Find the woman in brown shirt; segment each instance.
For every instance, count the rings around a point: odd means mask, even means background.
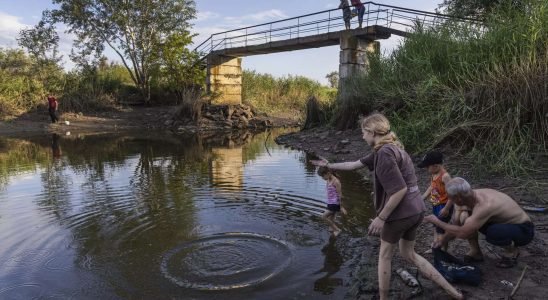
[[[352,170],[367,166],[374,174],[374,187],[375,197],[374,202],[377,215],[369,227],[369,235],[380,235],[381,239],[378,268],[380,299],[388,299],[391,270],[391,260],[398,242],[401,255],[420,270],[423,276],[434,281],[455,299],[464,299],[462,293],[457,290],[425,259],[414,251],[416,232],[418,227],[422,221],[425,209],[418,186],[413,163],[394,133],[390,131],[390,124],[387,118],[381,114],[373,114],[361,120],[361,126],[364,140],[374,149],[373,153],[355,162],[329,163],[325,160],[313,161],[314,164],[327,167],[336,170]]]

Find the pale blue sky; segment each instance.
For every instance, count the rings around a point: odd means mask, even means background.
[[[334,8],[338,5],[339,0],[273,0],[269,1],[237,0],[197,0],[198,17],[194,22],[194,31],[199,34],[195,42],[199,43],[213,33],[296,16],[324,10]],[[320,48],[248,57],[243,58],[243,67],[278,76],[287,75],[301,75],[318,80],[326,84],[325,75],[330,72],[338,69],[339,50],[338,46]],[[0,47],[18,47],[15,39],[20,29],[34,25],[38,22],[44,9],[53,8],[50,0],[0,0]],[[404,1],[399,0],[391,1],[376,1],[376,3],[393,5],[428,11],[433,11],[442,0]],[[71,45],[71,36],[60,32],[61,38],[60,50],[67,60]],[[399,41],[394,38],[381,42],[381,50],[390,51]],[[116,60],[116,56],[109,50],[106,54],[111,59]],[[73,65],[67,61],[64,67],[69,68]]]

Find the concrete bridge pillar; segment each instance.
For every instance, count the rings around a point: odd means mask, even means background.
[[[349,34],[342,34],[340,38],[340,44],[341,52],[340,50],[339,81],[339,89],[341,85],[346,79],[360,74],[366,72],[368,63],[367,54],[370,53],[379,53],[380,49],[380,42],[352,35],[348,33]]]
[[[212,104],[219,105],[225,105],[229,104],[233,105],[242,103],[242,71],[241,64],[242,58],[222,55],[209,55],[207,61],[207,77],[206,81],[208,93],[218,94],[218,96],[213,99]]]

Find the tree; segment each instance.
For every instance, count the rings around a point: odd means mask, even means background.
[[[160,54],[161,62],[160,73],[163,79],[167,81],[168,87],[175,92],[179,101],[184,100],[183,97],[189,89],[198,90],[201,84],[205,79],[205,71],[195,64],[199,57],[198,53],[190,50],[187,46],[191,43],[194,36],[190,32],[186,31],[185,32],[177,33],[168,36],[162,45]]]
[[[17,39],[19,45],[24,48],[31,57],[41,64],[53,63],[58,64],[63,57],[59,56],[58,49],[59,37],[53,25],[47,23],[41,20],[34,28],[23,30],[21,30]]]
[[[339,79],[339,75],[337,71],[334,71],[326,75],[326,77],[329,82],[330,87],[332,88],[336,88],[338,87]]]
[[[62,70],[60,63],[62,56],[59,55],[58,49],[59,37],[53,25],[40,20],[36,26],[30,29],[21,30],[17,39],[20,46],[25,49],[32,61],[31,67],[32,71],[37,77],[45,89],[49,91],[60,91],[62,82]]]
[[[145,102],[150,102],[151,78],[155,70],[159,68],[160,60],[159,53],[165,40],[172,35],[187,32],[191,25],[189,21],[195,18],[196,12],[194,0],[53,0],[53,4],[58,4],[60,8],[45,12],[44,18],[52,23],[60,22],[68,25],[68,33],[73,33],[76,37],[74,45],[80,52],[72,53],[74,57],[84,57],[94,55],[97,60],[107,45],[120,57],[122,63],[129,72],[133,81],[138,88]]]
[[[445,0],[438,6],[442,11],[447,14],[459,17],[473,17],[483,19],[497,7],[501,5],[509,5],[514,8],[519,9],[523,9],[526,1],[518,0]]]

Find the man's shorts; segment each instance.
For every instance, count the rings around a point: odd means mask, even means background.
[[[515,246],[522,246],[526,245],[530,243],[534,237],[534,226],[532,222],[527,222],[520,224],[503,224],[489,223],[480,228],[479,231],[486,236],[486,241],[493,245],[500,246],[510,246],[513,242]]]
[[[381,239],[389,243],[394,244],[398,242],[402,238],[409,241],[415,241],[418,226],[421,224],[425,213],[421,213],[416,215],[409,217],[401,219],[390,221],[385,222],[381,234]]]

